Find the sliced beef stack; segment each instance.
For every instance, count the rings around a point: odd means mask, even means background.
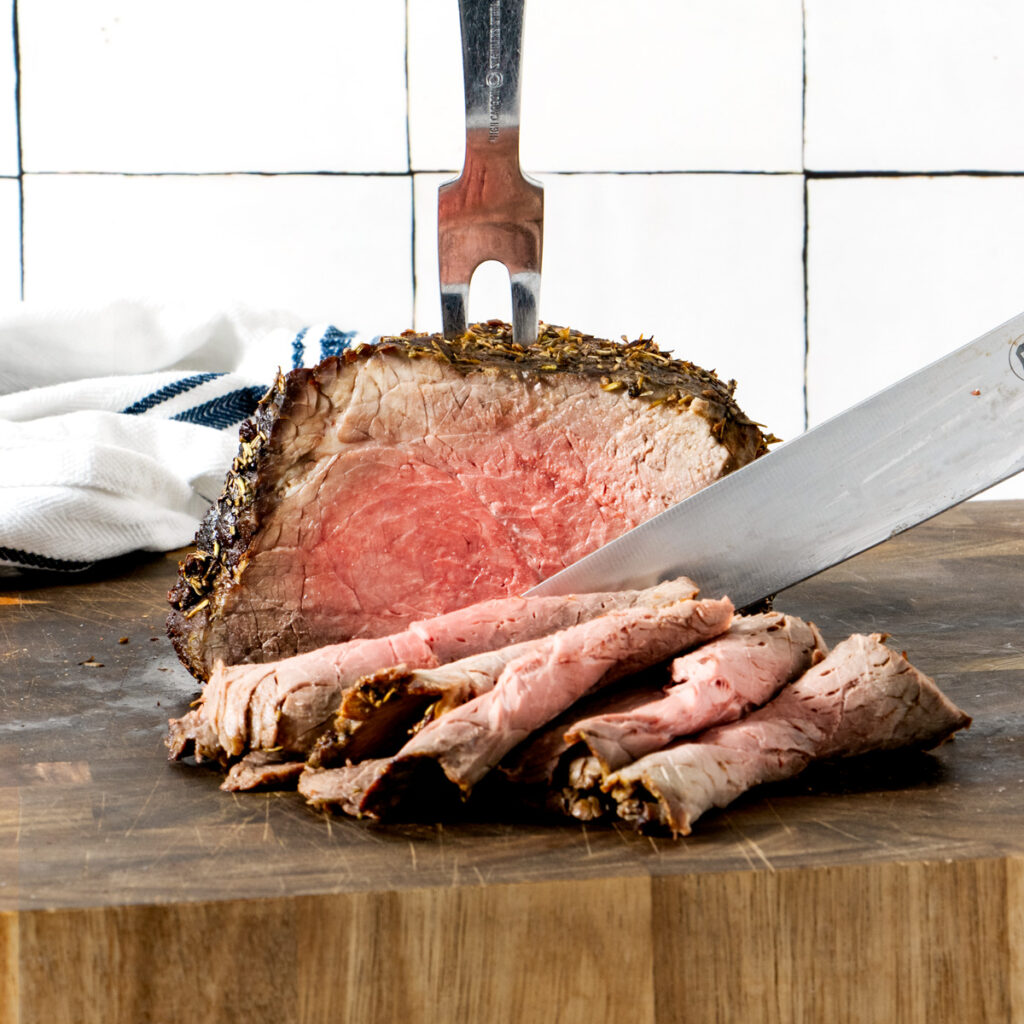
[[[530,644],[504,666],[489,689],[429,722],[391,758],[325,771],[311,771],[300,778],[299,791],[314,805],[335,804],[352,813],[382,817],[401,802],[408,791],[422,790],[423,774],[432,787],[440,777],[438,767],[448,783],[467,795],[506,754],[583,696],[728,630],[734,609],[728,600],[686,600],[656,609],[641,607],[614,611]]]
[[[486,782],[501,778],[500,799],[543,805],[584,820],[619,818],[638,827],[656,826],[684,836],[704,811],[724,806],[755,785],[791,778],[812,762],[899,748],[931,748],[971,721],[879,634],[852,636],[829,653],[814,625],[780,613],[734,618],[730,602],[684,599],[663,607],[616,610],[550,636],[449,667],[463,673],[473,663],[480,675],[452,691],[441,687],[440,710],[424,719],[390,755],[347,758],[344,744],[335,760],[312,758],[298,779],[299,792],[313,805],[380,820],[444,813]]]
[[[457,340],[406,332],[280,377],[242,433],[241,446],[220,498],[203,522],[173,590],[168,629],[181,659],[197,677],[206,680],[218,660],[229,666],[276,660],[347,640],[395,635],[414,622],[484,600],[514,595],[766,451],[766,438],[732,401],[733,384],[662,352],[648,339],[619,344],[543,324],[538,344],[525,348],[513,344],[510,326],[495,322],[474,326]]]
[[[611,795],[618,816],[639,825],[653,821],[667,826],[676,834],[689,834],[693,822],[712,806],[724,807],[754,785],[791,778],[813,761],[908,747],[932,747],[971,720],[901,655],[886,646],[880,634],[850,637],[768,704],[741,720],[712,729],[694,739],[646,756],[603,779],[601,789]]]
[[[680,578],[646,590],[581,595],[567,599],[548,597],[494,599],[427,620],[414,622],[400,633],[386,637],[348,641],[275,662],[229,666],[217,663],[197,705],[180,720],[171,721],[169,745],[174,758],[193,752],[198,759],[225,762],[248,751],[269,750],[304,756],[327,728],[344,699],[344,735],[357,731],[393,731],[397,720],[404,722],[449,691],[473,685],[474,654],[488,663],[513,656],[514,646],[590,619],[614,609],[637,606],[654,607],[696,595],[698,589],[690,580]],[[330,741],[336,748],[341,739],[335,734]]]
[[[372,819],[415,818],[443,814],[478,795],[561,812],[582,820],[613,819],[687,835],[697,817],[713,806],[724,806],[753,786],[791,777],[812,761],[903,747],[933,747],[970,721],[880,635],[851,637],[829,653],[815,626],[778,611],[738,617],[728,599],[700,599],[692,582],[681,578],[644,591],[559,598],[495,600],[415,624],[388,638],[357,640],[274,664],[217,669],[202,704],[170,727],[171,756],[214,757],[230,767],[224,789],[295,785],[310,804]]]

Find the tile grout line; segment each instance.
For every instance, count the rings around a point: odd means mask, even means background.
[[[801,56],[802,64],[801,113],[801,164],[803,180],[802,200],[803,210],[802,266],[803,282],[803,317],[804,321],[802,394],[803,398],[803,425],[805,432],[809,426],[809,381],[808,377],[810,341],[809,316],[809,191],[806,155],[807,99],[807,5],[806,0],[801,0],[802,32]]]
[[[25,197],[22,144],[21,75],[20,42],[18,23],[18,0],[12,0],[12,34],[15,80],[15,112],[19,209],[19,294],[22,302],[25,297],[25,218],[24,213]]]
[[[415,182],[412,165],[411,154],[411,96],[409,67],[410,53],[409,0],[405,1],[405,59],[404,63],[406,104],[405,123],[407,170],[409,184],[410,210],[410,261],[411,283],[411,308],[408,324],[410,328],[414,327],[417,302],[418,283],[417,279],[416,252],[417,228]]]
[[[802,177],[808,180],[847,180],[863,178],[886,179],[951,177],[970,178],[1024,178],[1024,170],[949,169],[945,170],[837,170],[825,171],[809,169],[775,170],[726,169],[680,169],[599,170],[533,170],[529,173],[557,177],[585,176],[590,177],[719,177],[726,176],[749,177]],[[306,176],[348,178],[395,178],[419,175],[458,175],[460,168],[424,168],[415,170],[374,170],[370,171],[324,170],[266,170],[148,171],[89,170],[39,170],[28,173],[35,177],[226,177],[295,177]],[[0,175],[12,179],[17,175]]]

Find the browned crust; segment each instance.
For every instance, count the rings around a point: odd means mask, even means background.
[[[251,543],[280,481],[272,480],[273,455],[280,448],[288,417],[282,413],[304,398],[315,405],[345,365],[383,353],[442,360],[466,375],[487,368],[525,378],[566,373],[597,379],[606,391],[624,390],[631,397],[654,406],[688,409],[710,421],[712,433],[729,452],[726,473],[765,453],[771,441],[734,403],[735,381],[723,382],[716,374],[662,352],[651,339],[613,342],[566,328],[541,323],[537,344],[525,347],[513,342],[511,325],[495,321],[471,325],[461,337],[450,341],[437,334],[418,334],[412,331],[354,347],[315,366],[280,374],[260,403],[253,417],[241,426],[239,451],[226,478],[222,493],[199,526],[194,549],[179,565],[179,578],[167,595],[171,606],[166,629],[183,664],[201,680],[206,675],[202,654],[204,633],[228,591],[240,582]]]

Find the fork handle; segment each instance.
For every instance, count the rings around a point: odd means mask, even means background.
[[[476,152],[493,147],[518,164],[518,144],[520,121],[520,86],[524,0],[460,0],[466,110],[467,160]],[[488,158],[493,159],[496,154],[493,150]]]

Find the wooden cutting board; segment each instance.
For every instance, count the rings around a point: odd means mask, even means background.
[[[978,502],[963,506],[778,597],[776,607],[815,620],[832,643],[855,631],[882,630],[975,719],[971,729],[936,752],[818,767],[791,783],[765,788],[700,821],[695,836],[677,841],[577,823],[494,821],[386,827],[313,813],[294,793],[224,794],[217,769],[166,762],[162,741],[166,718],[180,715],[198,691],[163,637],[166,591],[175,573],[176,557],[152,557],[73,584],[17,581],[0,595],[0,1020],[11,1024],[221,1022],[587,1022],[996,1022],[1024,1020],[1024,502]]]

